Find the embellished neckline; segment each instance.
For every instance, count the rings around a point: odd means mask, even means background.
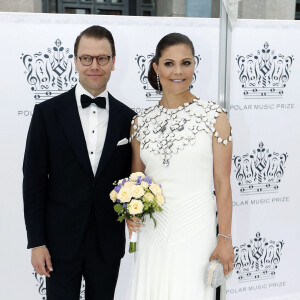
[[[161,111],[165,112],[170,111],[170,112],[174,112],[174,113],[183,109],[189,106],[198,100],[200,100],[200,98],[193,98],[195,99],[190,100],[192,101],[186,102],[182,105],[181,105],[176,108],[165,108],[162,104],[161,106],[158,102],[157,106]]]
[[[161,158],[165,167],[169,165],[171,157],[181,151],[189,145],[195,144],[198,133],[201,132],[211,133],[217,140],[217,142],[225,145],[232,140],[232,134],[230,131],[230,136],[224,140],[220,137],[214,126],[217,118],[222,112],[226,113],[226,110],[213,102],[205,102],[196,98],[175,109],[167,109],[160,105],[153,106],[146,109],[140,114],[134,117],[131,123],[134,130],[130,138],[130,142],[136,137],[140,144],[140,149],[146,149]],[[196,106],[190,107],[194,102]],[[138,116],[138,121],[136,124],[135,120]]]

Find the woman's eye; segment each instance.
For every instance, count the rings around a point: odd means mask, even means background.
[[[184,61],[183,64],[184,65],[186,66],[191,65],[191,62],[189,61]]]
[[[165,64],[163,65],[168,66],[172,66],[172,62],[165,62]]]

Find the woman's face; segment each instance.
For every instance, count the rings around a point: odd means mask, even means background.
[[[180,44],[171,46],[163,50],[162,55],[159,59],[159,64],[153,63],[153,66],[156,73],[159,74],[160,82],[163,88],[163,92],[170,93],[180,94],[188,90],[193,78],[195,63],[191,48],[185,44]]]

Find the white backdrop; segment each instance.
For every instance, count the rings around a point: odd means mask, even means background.
[[[0,299],[18,300],[16,299],[32,300],[45,299],[45,285],[42,277],[36,277],[30,264],[30,251],[26,249],[26,235],[23,214],[22,191],[21,192],[22,174],[21,170],[26,136],[34,105],[54,95],[69,89],[77,80],[73,64],[73,47],[76,36],[87,27],[96,24],[107,27],[112,33],[115,39],[117,56],[116,61],[116,69],[112,74],[108,89],[116,97],[137,111],[144,107],[156,104],[158,97],[150,88],[144,76],[147,72],[149,61],[159,40],[166,34],[172,32],[180,32],[188,35],[194,43],[197,67],[192,91],[199,97],[209,100],[216,100],[218,91],[218,54],[219,28],[217,19],[213,20],[186,18],[168,18],[95,16],[40,14],[0,13],[0,99],[1,103],[0,116],[0,175],[1,189],[0,212],[0,235],[1,239],[0,256]],[[132,255],[127,254],[122,262],[115,300],[127,300],[129,281],[132,269]],[[59,59],[60,63],[55,62],[54,58]]]
[[[239,20],[233,33],[232,42],[230,117],[234,133],[234,145],[232,171],[232,183],[234,207],[233,232],[236,253],[235,274],[227,284],[226,297],[233,300],[286,299],[295,300],[300,298],[300,290],[298,272],[300,265],[298,255],[300,247],[299,203],[299,175],[300,163],[299,150],[300,144],[299,117],[300,113],[299,96],[300,70],[300,22],[290,21]]]
[[[231,280],[227,282],[226,299],[287,299],[291,300],[300,299],[300,290],[297,275],[300,265],[298,257],[300,234],[298,217],[300,206],[297,194],[297,172],[300,168],[300,158],[297,152],[300,146],[298,88],[300,80],[300,27],[299,22],[251,21],[238,21],[233,33],[230,116],[234,132],[234,155],[232,167],[232,183],[234,207],[233,232],[236,255],[235,270]],[[23,209],[21,188],[22,176],[21,170],[26,136],[34,104],[69,89],[77,80],[72,61],[74,40],[80,31],[93,24],[103,25],[112,31],[115,38],[117,54],[116,67],[109,84],[109,89],[113,95],[137,111],[155,103],[157,96],[148,86],[146,78],[148,63],[157,43],[163,35],[175,31],[187,34],[194,42],[197,60],[193,93],[206,100],[217,100],[219,21],[214,19],[128,17],[0,13],[0,99],[1,103],[0,116],[0,177],[1,187],[0,210],[0,235],[1,239],[0,258],[0,298],[12,300],[20,299],[31,300],[45,299],[43,278],[35,277],[30,262],[30,251],[26,249],[26,236],[23,218]],[[127,300],[129,282],[133,263],[132,256],[128,254],[123,258],[115,300]],[[61,64],[53,63],[53,57],[60,57]]]

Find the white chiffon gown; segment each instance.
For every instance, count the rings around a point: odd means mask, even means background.
[[[194,100],[176,109],[166,109],[161,106],[155,106],[145,110],[137,119],[133,138],[137,138],[140,143],[140,156],[146,168],[144,173],[162,186],[165,202],[162,213],[155,213],[157,224],[156,229],[151,218],[146,218],[145,222],[138,235],[137,250],[135,254],[135,262],[130,296],[130,300],[213,300],[213,289],[204,285],[204,270],[217,243],[216,234],[216,210],[212,187],[213,179],[213,163],[212,138],[217,138],[219,142],[225,145],[231,141],[231,135],[223,141],[215,130],[214,125],[219,114],[226,111],[219,106],[212,102],[206,102],[199,99]]]

